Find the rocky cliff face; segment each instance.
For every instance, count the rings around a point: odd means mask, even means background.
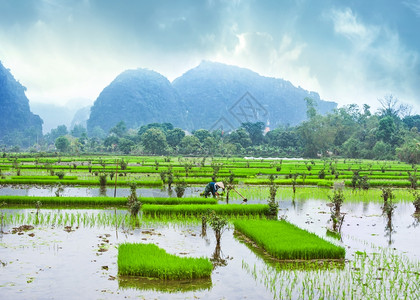
[[[169,122],[176,126],[185,126],[185,117],[184,119],[185,106],[177,93],[168,80],[163,76],[156,72],[144,69],[139,69],[135,70],[129,70],[122,73],[108,86],[103,90],[91,108],[90,116],[87,125],[89,133],[97,126],[101,127],[106,133],[119,122],[123,120],[128,128],[137,128],[143,125],[155,122]]]
[[[42,137],[42,126],[43,122],[41,118],[30,111],[29,102],[25,94],[26,88],[21,85],[12,75],[9,70],[5,68],[0,61],[0,141],[7,145],[14,145],[29,146],[36,142],[38,138]]]
[[[324,114],[334,109],[338,104],[321,100],[318,94],[293,86],[290,82],[280,79],[264,77],[250,70],[218,63],[208,62],[203,62],[197,67],[190,70],[175,80],[172,84],[163,76],[153,71],[141,69],[125,71],[121,74],[107,87],[103,90],[91,109],[90,117],[87,123],[89,133],[97,125],[106,132],[120,121],[124,121],[128,128],[137,128],[142,125],[154,122],[162,123],[169,122],[175,126],[190,130],[205,129],[212,130],[222,128],[227,131],[240,127],[241,123],[261,121],[273,128],[283,124],[296,125],[306,119],[306,97],[312,98],[315,102],[319,113]]]
[[[321,100],[317,93],[307,91],[301,88],[297,88],[287,81],[280,79],[264,77],[250,70],[212,62],[202,62],[199,66],[187,72],[172,83],[174,87],[187,106],[188,110],[188,117],[193,125],[191,129],[223,127],[227,129],[239,127],[241,123],[262,121],[274,128],[280,125],[296,125],[306,119],[306,97],[312,98],[317,104],[317,109],[319,113],[323,114],[335,108],[338,104]]]

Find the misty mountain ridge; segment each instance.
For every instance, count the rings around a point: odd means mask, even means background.
[[[299,87],[297,88],[288,81],[281,79],[262,76],[255,72],[248,69],[207,61],[203,61],[196,67],[188,71],[170,83],[163,75],[147,69],[127,70],[117,76],[115,80],[102,91],[92,107],[90,117],[87,122],[89,133],[97,126],[107,132],[120,121],[124,121],[128,128],[135,128],[154,122],[162,123],[169,122],[175,126],[192,131],[203,128],[208,130],[221,129],[229,131],[238,128],[243,122],[263,122],[273,128],[282,125],[296,125],[306,119],[306,105],[305,98],[310,97],[315,101],[319,113],[324,114],[337,107],[337,103],[321,100],[318,93],[307,91]]]
[[[43,121],[39,116],[31,112],[29,105],[29,101],[25,94],[26,88],[23,86],[14,78],[9,69],[4,68],[0,60],[0,142],[7,144],[21,144],[24,146],[29,146],[36,142],[42,135],[42,127]]]
[[[89,117],[89,113],[84,115],[83,118],[85,120],[74,120],[79,111],[87,106],[90,107],[91,105],[91,101],[87,99],[81,98],[69,100],[66,104],[62,105],[57,105],[49,103],[30,102],[32,111],[40,116],[44,120],[43,131],[44,134],[50,132],[54,128],[60,125],[65,125],[69,129],[73,128],[75,123],[84,125],[86,128],[86,121]],[[78,118],[80,119],[80,115]]]
[[[280,79],[262,76],[248,69],[207,61],[203,61],[196,67],[186,72],[171,83],[166,77],[154,71],[147,69],[127,70],[118,75],[100,94],[92,106],[86,106],[91,102],[86,99],[78,99],[70,101],[63,107],[52,104],[31,103],[32,108],[39,116],[31,112],[28,100],[25,95],[25,89],[0,62],[0,139],[7,134],[9,139],[3,142],[10,143],[11,132],[23,133],[31,129],[33,134],[26,134],[33,139],[41,137],[42,120],[40,116],[45,120],[43,133],[48,132],[59,125],[65,125],[70,129],[76,124],[85,125],[90,133],[96,126],[107,132],[119,122],[124,121],[128,128],[136,128],[149,123],[171,123],[175,126],[192,131],[202,128],[210,130],[221,129],[228,131],[238,128],[242,123],[261,121],[273,128],[282,125],[295,125],[306,119],[306,107],[305,98],[310,97],[316,102],[318,112],[324,114],[335,108],[338,104],[321,100],[317,93],[294,87],[290,82]]]
[[[116,77],[100,94],[91,108],[90,116],[87,122],[87,128],[90,133],[97,126],[107,132],[120,121],[124,121],[128,128],[137,128],[148,123],[161,122],[166,122],[171,123],[176,126],[182,127],[186,125],[185,114],[186,109],[182,100],[167,78],[160,74],[154,71],[146,69],[126,70]]]

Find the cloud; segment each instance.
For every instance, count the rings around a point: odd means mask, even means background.
[[[403,1],[403,4],[410,8],[416,15],[418,17],[420,17],[420,0],[411,0],[407,1]]]
[[[297,86],[301,85],[308,89],[315,91],[320,89],[317,79],[311,75],[310,67],[305,65],[300,61],[301,55],[307,45],[293,40],[290,36],[284,35],[279,39],[265,32],[244,32],[236,34],[236,45],[231,49],[222,49],[214,56],[209,58],[220,62],[239,66],[252,69],[262,75],[267,76],[281,78],[290,81]]]
[[[360,103],[373,102],[390,92],[402,100],[410,99],[413,103],[420,92],[418,85],[420,75],[418,42],[399,27],[391,26],[403,17],[368,2],[348,7],[343,3],[335,3],[333,8],[328,1],[315,2],[307,0],[292,1],[212,0],[205,1],[183,0],[178,1],[94,0],[63,1],[59,0],[27,1],[1,0],[0,5],[0,59],[28,89],[27,94],[31,101],[44,102],[64,102],[68,99],[82,97],[94,100],[105,86],[124,70],[141,67],[155,70],[172,80],[205,59],[218,61],[251,69],[265,76],[279,77],[291,81],[294,85],[318,92],[324,99],[347,103]],[[412,16],[420,1],[407,1],[402,5]],[[409,18],[405,18],[404,27],[414,21]],[[411,36],[418,37],[414,31]]]
[[[360,97],[360,99],[347,99],[347,101],[367,101],[379,98],[388,93],[393,93],[403,101],[407,101],[414,105],[418,105],[416,98],[419,92],[419,87],[415,83],[420,81],[419,66],[419,52],[406,47],[401,40],[398,33],[384,24],[378,25],[364,22],[349,8],[339,10],[335,9],[330,11],[329,15],[333,23],[334,31],[336,35],[344,37],[349,43],[343,45],[343,49],[337,60],[337,75],[331,88],[332,94],[338,97],[343,92],[353,96]]]

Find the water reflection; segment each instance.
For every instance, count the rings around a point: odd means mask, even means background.
[[[132,276],[118,276],[118,282],[119,288],[124,289],[132,289],[145,291],[147,290],[163,292],[168,293],[177,293],[182,292],[197,291],[210,290],[212,286],[211,278],[190,280],[162,280],[149,278],[145,278]]]
[[[227,266],[227,259],[223,258],[220,244],[216,244],[215,249],[210,260],[211,260],[215,268],[218,267],[222,267]]]
[[[396,205],[392,203],[392,199],[384,202],[384,204],[382,208],[383,212],[382,213],[385,218],[386,218],[385,235],[388,239],[388,244],[389,246],[393,244],[394,240],[392,239],[392,235],[397,232],[394,229],[394,228],[392,220]]]
[[[107,190],[106,186],[101,186],[99,189],[99,196],[104,197],[108,196],[107,195]]]
[[[419,226],[420,222],[420,215],[419,213],[415,213],[414,215],[413,213],[413,218],[414,220],[412,224],[407,227],[410,228],[412,227],[415,228]]]

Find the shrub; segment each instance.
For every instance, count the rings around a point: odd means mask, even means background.
[[[185,192],[185,190],[187,186],[187,184],[183,180],[181,181],[176,184],[175,191],[178,198],[182,198]]]
[[[100,186],[105,187],[107,182],[107,178],[106,180],[107,175],[105,173],[101,173],[99,176],[99,180]]]

